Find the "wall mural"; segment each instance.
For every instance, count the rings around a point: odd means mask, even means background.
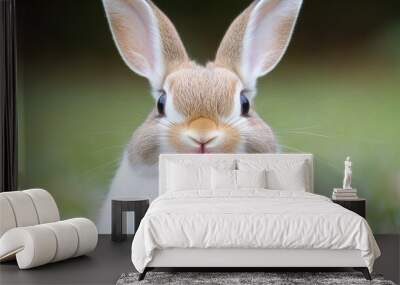
[[[353,162],[352,186],[358,189],[358,195],[368,199],[367,219],[376,233],[400,232],[400,133],[395,122],[400,121],[400,81],[400,15],[393,15],[390,3],[381,4],[379,14],[373,8],[356,15],[346,12],[337,4],[329,4],[330,13],[326,14],[326,3],[317,1],[306,2],[301,9],[297,1],[277,1],[270,5],[260,5],[256,2],[238,0],[166,1],[122,0],[82,1],[78,14],[70,1],[41,0],[41,5],[32,0],[19,5],[19,86],[18,90],[19,122],[19,188],[41,187],[50,191],[58,201],[63,218],[81,215],[97,220],[100,232],[110,232],[110,196],[157,196],[158,188],[157,158],[160,153],[259,153],[290,152],[313,153],[315,158],[315,192],[330,197],[333,188],[342,186],[344,158],[349,155]],[[376,5],[375,1],[369,0],[363,5],[370,7]],[[358,9],[358,5],[349,2],[350,8]]]

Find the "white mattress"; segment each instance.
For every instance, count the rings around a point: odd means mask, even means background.
[[[252,189],[218,197],[212,196],[199,196],[196,191],[187,191],[167,193],[157,198],[151,205],[140,225],[132,243],[132,261],[138,271],[142,272],[152,259],[156,249],[180,248],[235,248],[278,249],[347,249],[359,250],[366,265],[371,272],[374,260],[381,254],[366,220],[360,216],[332,202],[326,197],[306,192],[263,190]]]

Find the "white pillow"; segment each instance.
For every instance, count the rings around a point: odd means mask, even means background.
[[[262,188],[266,189],[267,187],[267,171],[264,169],[260,170],[256,170],[252,171],[244,170],[237,170],[235,171],[236,173],[237,189],[246,188]]]
[[[238,168],[241,170],[258,170],[267,169],[267,189],[278,190],[305,191],[309,188],[310,183],[308,173],[309,169],[307,169],[308,163],[303,160],[289,160],[267,159],[256,159],[252,160],[248,159],[240,159],[238,162]]]
[[[268,188],[275,190],[281,190],[302,191],[306,191],[308,183],[306,177],[304,167],[305,169],[305,164],[301,164],[294,168],[288,168],[283,171],[278,169],[272,169],[267,172]]]
[[[176,191],[199,190],[211,190],[211,167],[201,166],[187,166],[169,162],[167,168],[167,191]]]
[[[212,190],[216,191],[221,190],[226,190],[231,191],[236,189],[236,170],[224,169],[218,169],[212,168],[211,173],[211,178]]]
[[[219,192],[222,191],[232,191],[239,190],[243,188],[263,188],[267,188],[267,177],[265,169],[261,170],[248,171],[242,170],[232,170],[218,169],[212,168],[211,173],[211,179],[212,189]]]

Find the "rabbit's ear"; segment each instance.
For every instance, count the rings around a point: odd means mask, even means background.
[[[253,2],[231,25],[224,37],[218,50],[215,62],[218,65],[224,66],[231,69],[240,75],[246,87],[253,88],[258,77],[265,75],[275,67],[282,57],[287,47],[293,31],[295,23],[299,13],[302,2],[302,0],[259,0]]]
[[[167,73],[176,66],[188,61],[187,53],[175,28],[168,18],[149,0],[103,0],[107,16],[115,42],[123,59],[130,68],[138,74],[148,78],[153,88],[161,88],[162,83]]]

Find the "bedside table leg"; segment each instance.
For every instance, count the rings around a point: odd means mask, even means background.
[[[112,201],[112,226],[111,224],[112,230],[112,241],[123,241],[126,237],[127,236],[122,233],[123,227],[123,219],[122,215],[123,213],[122,208],[122,204],[118,201]]]

